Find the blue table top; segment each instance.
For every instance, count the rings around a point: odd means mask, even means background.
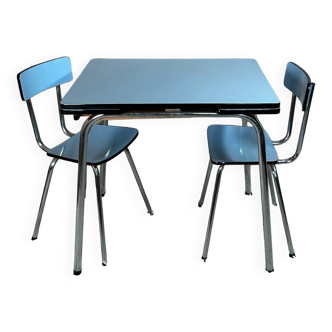
[[[120,113],[132,110],[150,110],[179,109],[183,111],[198,111],[242,113],[270,114],[279,113],[280,109],[280,104],[279,100],[259,66],[256,60],[252,59],[92,59],[85,68],[62,100],[60,106],[63,113],[68,114]]]

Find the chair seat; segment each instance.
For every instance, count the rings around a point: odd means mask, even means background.
[[[121,127],[98,125],[93,125],[88,136],[87,159],[87,165],[97,166],[110,160],[119,154],[124,150],[135,140],[138,135],[138,130],[134,128]],[[57,146],[49,150],[47,154],[49,156],[77,163],[79,158],[79,149],[80,133],[78,133]]]
[[[227,125],[212,125],[208,127],[208,143],[211,162],[218,165],[228,165],[259,164],[258,147],[256,130],[252,127],[235,126]],[[265,132],[266,150],[268,163],[276,163],[278,159],[277,153],[267,132]]]

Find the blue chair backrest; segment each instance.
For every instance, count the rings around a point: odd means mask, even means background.
[[[62,57],[56,59],[45,62],[31,67],[19,73],[17,76],[19,86],[22,100],[28,100],[37,94],[41,92],[54,87],[70,81],[73,79],[71,65],[69,57]]]
[[[311,80],[309,76],[302,68],[295,64],[290,61],[287,65],[284,80],[284,86],[292,92],[300,101],[302,105],[302,110],[305,111],[307,106],[308,97],[309,91],[309,87],[311,83]]]

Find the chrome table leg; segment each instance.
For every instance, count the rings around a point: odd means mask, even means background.
[[[77,169],[77,184],[76,203],[75,226],[74,256],[73,271],[77,273],[81,273],[83,266],[83,258],[84,224],[84,211],[86,190],[87,180],[87,158],[88,136],[91,129],[94,123],[106,116],[103,114],[98,115],[93,115],[87,118],[83,124],[81,129],[80,136],[80,141],[78,162]]]

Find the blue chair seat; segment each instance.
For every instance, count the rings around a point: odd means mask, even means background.
[[[217,165],[228,165],[259,164],[258,147],[256,130],[252,127],[248,127],[225,125],[212,125],[208,127],[208,143],[211,162]],[[265,132],[266,150],[268,163],[276,163],[278,160],[278,155],[267,132]]]
[[[97,166],[111,160],[123,151],[135,140],[138,135],[138,130],[134,128],[93,125],[88,137],[87,158],[87,164],[93,166]],[[49,156],[77,163],[79,156],[79,151],[80,133],[78,133],[62,143],[51,149],[47,153]]]

